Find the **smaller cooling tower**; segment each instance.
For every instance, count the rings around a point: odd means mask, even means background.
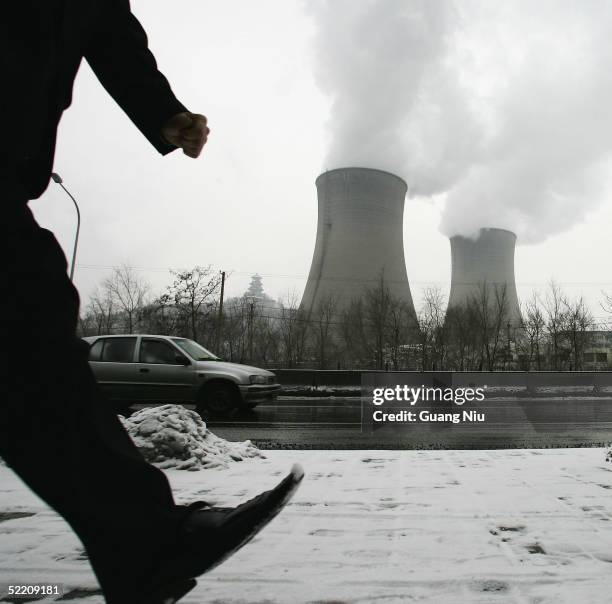
[[[301,302],[301,308],[310,315],[325,300],[333,297],[338,311],[345,307],[353,300],[363,298],[366,290],[376,288],[380,282],[381,276],[393,296],[403,302],[414,314],[414,309],[406,271],[403,244],[403,213],[407,185],[402,179],[390,173],[374,169],[351,167],[331,170],[320,175],[316,181],[318,197],[318,219],[316,240],[312,263],[306,287]]]
[[[516,288],[514,269],[514,259],[516,236],[511,231],[495,228],[482,228],[475,239],[459,236],[450,237],[452,263],[451,286],[448,308],[466,306],[470,300],[483,300],[483,292],[486,292],[489,307],[493,310],[500,295],[505,290],[506,321],[516,326],[522,321]]]

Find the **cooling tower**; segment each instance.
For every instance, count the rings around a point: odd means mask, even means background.
[[[390,173],[374,169],[362,168],[342,168],[325,172],[316,179],[318,199],[318,217],[316,241],[311,268],[300,307],[309,314],[317,311],[319,304],[331,296],[336,302],[336,309],[345,308],[352,299],[362,298],[366,289],[378,287],[382,276],[392,295],[403,301],[414,314],[414,309],[406,271],[403,244],[403,212],[407,185],[402,179]]]
[[[497,301],[505,290],[505,300],[506,316],[504,321],[517,326],[521,321],[520,309],[516,289],[514,270],[514,257],[516,238],[515,234],[508,230],[493,228],[482,228],[475,239],[460,236],[450,237],[452,263],[451,286],[448,308],[465,305],[471,300],[484,301],[483,295],[485,291],[491,310],[499,309],[500,305]]]

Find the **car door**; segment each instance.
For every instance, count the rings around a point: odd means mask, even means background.
[[[103,391],[113,400],[130,402],[139,399],[139,385],[140,377],[137,371],[136,354],[136,346],[137,338],[133,336],[120,337],[102,337],[96,340],[90,349],[89,358],[90,364],[98,382]]]
[[[196,368],[194,363],[176,347],[165,339],[150,337],[142,337],[139,344],[138,365],[138,370],[143,387],[143,395],[149,402],[166,402],[170,403],[187,402],[193,402],[195,393],[196,375]]]

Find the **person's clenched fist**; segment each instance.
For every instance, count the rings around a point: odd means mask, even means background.
[[[182,149],[184,154],[192,158],[197,158],[200,154],[210,131],[207,125],[207,120],[205,116],[188,112],[182,112],[174,116],[167,121],[162,128],[162,135],[167,142],[176,146]]]

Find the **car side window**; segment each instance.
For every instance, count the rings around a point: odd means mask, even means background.
[[[181,356],[177,350],[169,344],[161,340],[151,339],[143,339],[141,343],[139,359],[141,363],[158,364],[179,364],[177,361],[177,356]]]
[[[118,362],[129,363],[133,362],[136,338],[132,337],[127,337],[125,338],[109,338],[105,339],[101,354],[100,360],[103,362]]]
[[[100,361],[103,347],[104,341],[103,339],[99,339],[92,345],[89,351],[89,361]]]

